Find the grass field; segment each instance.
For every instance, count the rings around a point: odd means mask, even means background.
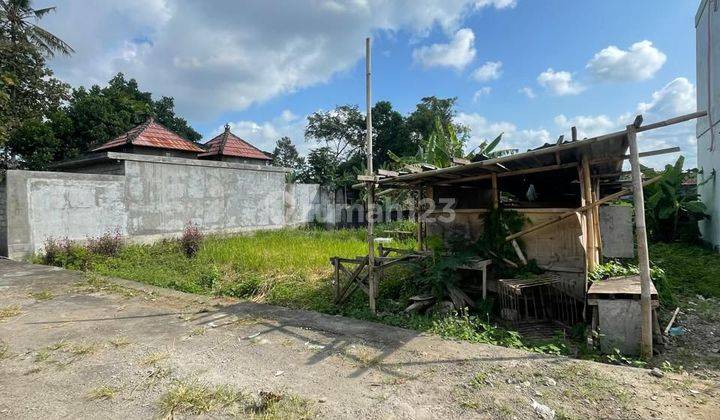
[[[329,260],[332,256],[349,257],[367,255],[367,244],[364,230],[343,230],[337,231],[285,229],[231,237],[210,236],[205,239],[197,255],[191,259],[186,256],[176,241],[165,241],[150,245],[128,245],[115,257],[92,256],[89,269],[100,274],[134,280],[193,293],[223,295],[251,299],[256,301],[329,313],[361,311],[368,305],[363,303],[359,292],[345,308],[337,308],[332,302],[332,267]],[[415,245],[413,240],[393,244],[400,247],[411,248]],[[398,282],[392,282],[392,271],[389,281],[384,284],[381,293]]]

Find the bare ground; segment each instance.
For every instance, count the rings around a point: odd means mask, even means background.
[[[396,418],[525,418],[538,416],[533,400],[554,410],[557,417],[574,418],[720,418],[720,390],[717,378],[699,379],[693,376],[669,373],[658,379],[644,370],[531,353],[493,346],[449,341],[403,329],[340,317],[225,299],[212,299],[153,288],[128,281],[87,277],[82,273],[3,260],[0,265],[0,418],[78,418],[99,417],[124,418],[180,416],[206,412],[210,416],[240,415],[261,417]]]

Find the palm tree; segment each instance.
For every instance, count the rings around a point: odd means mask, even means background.
[[[0,33],[2,33],[3,38],[8,37],[12,45],[27,44],[34,46],[42,53],[49,57],[53,57],[56,51],[64,55],[69,55],[74,52],[73,48],[65,42],[53,34],[39,26],[35,23],[49,13],[55,10],[55,7],[48,7],[40,9],[33,9],[31,5],[31,0],[0,0]]]

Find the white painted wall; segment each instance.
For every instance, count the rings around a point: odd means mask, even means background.
[[[710,211],[711,219],[700,222],[700,229],[703,239],[717,247],[720,246],[720,179],[720,109],[720,13],[717,2],[702,0],[696,16],[697,93],[697,110],[709,110],[709,117],[697,119],[697,127],[698,167],[701,171],[698,180],[699,185],[698,190],[702,200]]]

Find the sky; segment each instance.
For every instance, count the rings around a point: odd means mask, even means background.
[[[553,141],[576,125],[581,139],[621,129],[642,112],[646,123],[696,111],[694,17],[700,0],[606,0],[602,1],[544,0],[312,0],[264,1],[106,0],[98,3],[81,0],[37,0],[33,6],[57,5],[57,12],[43,19],[42,25],[69,43],[77,52],[70,57],[56,57],[49,62],[56,76],[75,87],[106,83],[117,71],[138,80],[141,89],[176,98],[176,111],[208,140],[228,122],[235,133],[264,150],[272,150],[277,139],[288,135],[304,153],[313,145],[302,137],[307,115],[343,104],[356,104],[364,109],[364,38],[373,38],[373,101],[388,100],[403,114],[410,113],[423,96],[457,97],[457,121],[472,128],[468,149],[503,132],[504,146],[525,150]],[[688,167],[695,167],[697,152],[693,122],[641,134],[640,151],[680,145]],[[677,154],[644,159],[642,163],[658,167],[677,159]]]

